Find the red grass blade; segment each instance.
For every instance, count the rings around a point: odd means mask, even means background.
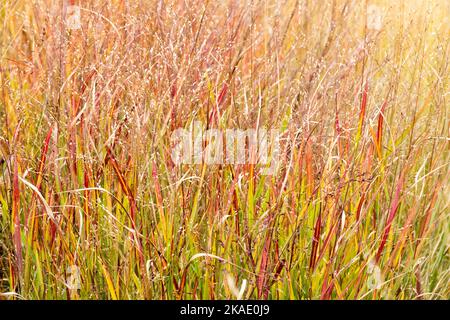
[[[131,190],[126,182],[125,178],[122,173],[114,156],[109,148],[110,147],[106,147],[108,159],[112,166],[119,180],[120,186],[121,184],[122,189],[128,198],[131,207],[130,211],[130,215],[131,221],[133,225],[133,228],[135,228],[135,217],[137,210],[137,206],[133,195],[131,191]]]
[[[17,263],[19,273],[22,273],[23,266],[22,263],[22,248],[20,230],[19,202],[20,198],[20,192],[18,180],[18,167],[17,154],[14,157],[14,163],[13,184],[12,189],[13,197],[12,214],[14,226],[13,229],[13,237],[15,246]]]
[[[310,261],[310,270],[313,270],[315,266],[316,259],[319,242],[320,237],[321,225],[321,213],[319,213],[319,215],[315,225],[314,237],[313,238],[311,254]]]
[[[379,260],[383,251],[390,229],[392,225],[393,219],[394,219],[398,209],[400,201],[400,197],[403,186],[404,178],[404,173],[402,173],[398,181],[395,194],[393,201],[391,205],[389,216],[387,220],[384,232],[380,246],[376,255],[376,262],[377,264]]]
[[[362,134],[362,132],[367,105],[368,91],[368,82],[366,81],[363,91],[362,96],[360,110],[359,121],[358,132],[359,138]]]
[[[378,117],[377,137],[377,142],[376,140],[378,152],[380,155],[381,153],[382,136],[383,132],[384,114],[387,103],[387,99],[386,99],[383,104]]]
[[[257,279],[258,299],[260,299],[264,294],[264,298],[267,299],[268,294],[268,290],[265,290],[266,279],[268,262],[269,258],[268,257],[270,249],[271,240],[271,236],[269,234],[264,245],[264,246],[262,254],[261,263],[258,274]]]
[[[20,231],[20,191],[19,187],[18,166],[18,158],[15,146],[14,149],[13,175],[12,192],[12,209],[13,231],[13,240],[15,248],[17,266],[19,274],[21,274],[23,269],[23,262],[22,247]],[[21,122],[19,122],[17,126],[15,131],[13,140],[15,145],[17,144]]]

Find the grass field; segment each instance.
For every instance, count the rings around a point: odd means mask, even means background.
[[[316,0],[104,1],[0,0],[0,299],[450,299],[449,76],[450,2],[442,0]],[[171,155],[174,147],[171,134],[179,128],[189,129],[197,121],[207,129],[275,129],[279,131],[279,156],[275,172],[268,176],[260,163],[176,164]]]

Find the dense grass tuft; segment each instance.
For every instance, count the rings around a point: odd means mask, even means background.
[[[450,299],[449,237],[450,233],[449,186],[449,3],[445,1],[330,0],[120,1],[20,1],[1,0],[0,11],[0,298],[38,299]],[[175,165],[171,158],[171,133],[178,128],[189,128],[195,120],[210,128],[226,129],[273,128],[281,130],[280,161],[275,175],[264,175],[261,165]],[[64,22],[65,4],[81,5],[81,29],[70,30]]]

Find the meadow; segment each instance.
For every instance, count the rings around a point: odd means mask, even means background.
[[[449,77],[450,2],[442,0],[205,0],[115,0],[51,1],[0,0],[0,299],[441,299],[450,300]],[[276,129],[280,133],[278,162],[275,171],[267,175],[260,163],[175,163],[171,135],[176,129],[189,129],[197,121],[207,129],[227,130]]]

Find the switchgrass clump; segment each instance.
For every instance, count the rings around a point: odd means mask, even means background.
[[[0,299],[450,299],[449,236],[450,232],[449,187],[449,4],[445,1],[330,0],[122,1],[13,1],[0,1]],[[208,129],[274,128],[281,132],[279,162],[274,175],[264,175],[260,164],[174,164],[172,157],[171,133],[178,128],[189,128],[198,120]],[[79,27],[67,22],[70,5],[79,5]]]

